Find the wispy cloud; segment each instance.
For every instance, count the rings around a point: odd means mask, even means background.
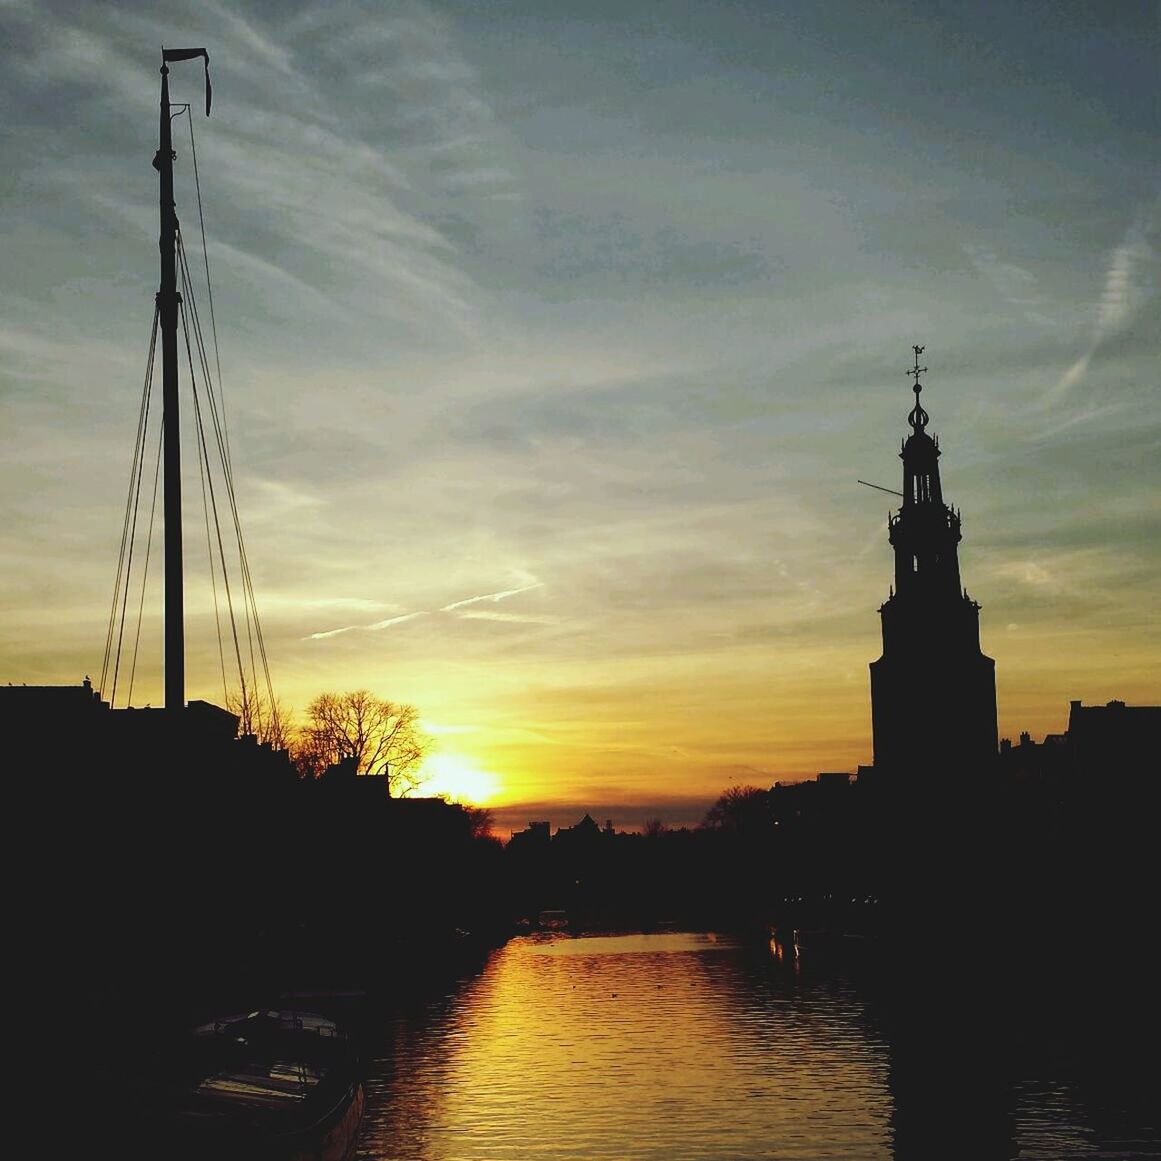
[[[321,640],[335,637],[343,634],[362,631],[369,632],[378,631],[428,615],[425,611],[419,611],[388,618],[367,625],[351,625],[332,630],[309,634],[306,640]]]
[[[1065,431],[1080,424],[1087,423],[1101,416],[1113,414],[1120,409],[1116,402],[1102,405],[1087,404],[1044,427],[1028,431],[1024,438],[1029,442],[1042,442],[1055,438]],[[1078,378],[1089,361],[1086,357],[1083,366],[1077,372]]]
[[[1084,379],[1092,359],[1102,345],[1125,329],[1137,315],[1147,299],[1154,293],[1154,289],[1142,275],[1142,267],[1157,257],[1148,237],[1148,227],[1156,213],[1155,209],[1151,217],[1140,216],[1128,227],[1121,242],[1107,254],[1103,289],[1095,307],[1095,320],[1089,346],[1065,371],[1045,395],[1043,403],[1056,404]]]
[[[1142,220],[1138,220],[1130,226],[1122,242],[1110,253],[1103,292],[1097,308],[1096,340],[1100,341],[1122,329],[1136,314],[1148,291],[1138,274],[1142,263],[1154,257],[1154,252],[1148,241]]]
[[[1044,315],[1032,309],[1042,303],[1043,299],[1038,289],[1036,277],[1031,271],[1012,262],[1003,260],[990,249],[972,244],[965,244],[962,248],[977,271],[990,282],[996,291],[1008,304],[1021,310],[1025,318],[1040,324],[1051,323]]]
[[[303,639],[312,640],[322,640],[338,636],[363,627],[360,626],[348,626],[328,631],[314,633]]]
[[[130,182],[108,161],[140,148],[129,136],[124,110],[155,108],[156,97],[129,45],[190,40],[210,44],[216,96],[212,133],[197,129],[204,184],[214,191],[216,248],[280,316],[357,315],[391,319],[414,329],[451,328],[453,333],[474,332],[479,325],[477,292],[442,224],[441,202],[454,199],[458,215],[480,211],[495,194],[515,191],[498,127],[478,78],[456,46],[453,28],[424,3],[401,4],[370,19],[361,4],[347,1],[328,6],[324,38],[312,20],[271,18],[220,0],[201,5],[176,0],[163,23],[147,12],[95,4],[71,12],[33,1],[10,7],[4,22],[29,48],[14,62],[25,105],[51,106],[55,92],[69,92],[73,110],[117,103],[121,116],[101,119],[95,138],[75,112],[60,119],[64,134],[84,134],[77,147],[41,148],[20,159],[25,183],[52,187],[54,197],[101,208],[131,230],[153,230],[147,182]],[[176,125],[180,166],[189,166],[187,129]],[[175,78],[177,101],[196,84]]]
[[[481,595],[468,598],[443,606],[440,611],[449,612],[482,602],[496,602],[542,587],[544,582],[536,581],[519,587]]]
[[[366,627],[371,631],[377,631],[424,616],[428,615],[426,611],[419,611],[381,620]]]
[[[487,610],[460,611],[484,602],[495,603],[544,586],[542,581],[534,581],[518,587],[472,597],[440,607],[438,613],[453,613],[460,618],[512,623],[549,623],[540,618],[494,612]],[[389,617],[367,624],[355,624],[309,634],[304,640],[324,640],[355,632],[376,632],[423,617],[432,616],[431,610],[418,610]]]
[[[547,625],[557,623],[557,619],[553,617],[510,613],[488,610],[474,610],[460,615],[462,619],[488,621],[511,624],[534,624]]]

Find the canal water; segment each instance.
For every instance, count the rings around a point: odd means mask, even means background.
[[[1124,1058],[1125,1034],[1093,1040],[1070,1004],[1062,1011],[1059,997],[1037,1014],[1026,1003],[998,1004],[995,990],[962,975],[955,986],[894,987],[865,963],[845,957],[812,961],[774,945],[756,947],[711,934],[572,936],[556,933],[519,937],[493,952],[481,971],[386,1019],[370,1052],[367,1113],[357,1155],[360,1161],[470,1161],[596,1159],[668,1161],[744,1161],[748,1159],[1002,1159],[1161,1158],[1161,1124],[1153,1064]]]

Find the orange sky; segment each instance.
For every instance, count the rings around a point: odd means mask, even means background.
[[[1070,700],[1161,703],[1156,579],[1161,568],[1160,215],[1154,63],[1116,6],[1064,11],[1050,31],[1019,7],[981,19],[970,4],[880,30],[856,5],[842,22],[818,8],[691,6],[681,23],[566,18],[548,4],[533,23],[481,8],[416,2],[369,25],[359,4],[328,6],[330,35],[227,0],[228,22],[192,2],[172,11],[191,44],[209,44],[215,96],[206,120],[198,68],[174,68],[174,101],[191,100],[238,497],[276,690],[300,712],[318,692],[363,689],[417,706],[437,741],[431,786],[571,822],[583,810],[629,824],[649,813],[689,822],[726,786],[853,769],[871,759],[868,665],[879,653],[878,609],[893,575],[885,525],[891,498],[856,481],[898,488],[912,343],[927,344],[924,402],[941,443],[944,496],[963,511],[962,573],[997,671],[1001,737],[1063,730]],[[157,271],[157,47],[173,32],[148,5],[82,6],[68,14],[25,0],[0,10],[0,36],[12,45],[0,308],[0,680],[66,684],[99,674]],[[187,400],[188,695],[222,702]],[[133,701],[160,703],[159,544],[156,540]],[[202,262],[187,120],[175,121],[177,203],[196,271]]]

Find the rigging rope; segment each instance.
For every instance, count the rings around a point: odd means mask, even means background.
[[[218,392],[221,397],[223,382],[212,290],[212,281],[210,275],[206,237],[194,132],[193,117],[187,114],[187,121],[190,134],[191,150],[203,254],[207,291],[207,298],[209,306],[217,376]],[[227,425],[225,430],[227,450],[229,445]],[[224,396],[222,403],[223,419],[225,419]]]
[[[224,547],[212,474],[207,457],[206,467],[209,472],[208,487],[213,519],[224,576],[224,585],[239,674],[243,704],[246,698],[246,683],[239,642],[231,588],[226,567]],[[186,344],[192,391],[199,437],[199,448],[205,449],[204,427],[190,341],[190,328],[186,315],[186,307],[183,301],[179,309]]]
[[[186,329],[187,350],[191,331],[198,351],[199,361],[207,388],[206,395],[234,526],[241,547],[240,526],[233,494],[232,474],[213,389],[188,261],[179,235],[179,247],[183,284],[189,305],[189,316],[183,315],[183,325]],[[231,620],[231,631],[234,637],[241,693],[243,724],[249,733],[251,722],[251,704],[248,696],[230,588],[211,472],[209,479],[209,491],[219,543],[219,549]],[[243,581],[243,610],[250,662],[250,690],[256,691],[256,678],[253,653],[253,639],[250,623],[251,615]],[[193,385],[201,453],[205,460],[205,467],[209,469],[208,446],[192,362],[191,354],[191,381]]]
[[[274,697],[268,657],[257,608],[252,576],[238,512],[236,491],[220,381],[218,392],[214,392],[192,277],[182,235],[178,230],[178,250],[184,291],[189,307],[188,327],[198,351],[199,361],[207,388],[206,397],[224,480],[229,510],[234,525],[243,590],[243,608],[246,621],[245,628],[250,663],[251,687],[257,689],[257,664],[254,651],[256,641],[264,679],[270,714],[274,715]],[[259,729],[262,721],[262,699],[255,699],[254,708]]]
[[[117,568],[100,683],[100,693],[102,698],[111,675],[112,687],[109,698],[109,705],[114,706],[124,626],[124,602],[127,598],[136,526],[137,502],[139,498],[144,449],[148,428],[148,416],[156,354],[156,345],[160,315],[160,303],[155,299],[155,305],[133,455],[129,479],[127,499]],[[117,606],[120,598],[123,606],[119,631],[117,624]],[[116,636],[116,656],[114,661],[112,648]]]
[[[186,117],[189,130],[196,196],[203,253],[203,258],[217,377],[217,389],[222,419],[226,453],[225,468],[227,475],[231,473],[228,425],[225,407],[219,343],[216,328],[216,318],[208,259],[208,252],[196,149],[196,142],[192,115]],[[214,386],[204,359],[204,344],[200,331],[200,323],[193,294],[192,278],[186,277],[189,285],[191,309],[198,332],[197,342],[202,359],[208,392],[212,398]],[[220,622],[217,627],[219,647],[222,665],[223,687],[223,697],[228,703],[229,697],[224,669],[224,657],[221,646]],[[215,619],[219,615],[211,552],[211,577],[214,589]],[[208,511],[205,507],[205,482],[203,477],[203,508],[206,513],[207,525],[207,541],[209,538]],[[249,641],[249,612],[247,608],[247,635]],[[251,641],[251,672],[253,676],[253,658]],[[199,438],[204,438],[200,425]],[[199,473],[203,467],[199,458]],[[184,247],[182,253],[184,259]]]
[[[228,706],[229,695],[224,652],[217,585],[217,570],[215,566],[210,526],[205,465],[206,451],[204,434],[199,424],[198,429],[198,463],[207,546],[207,559],[209,563],[215,622],[223,695],[223,704]]]
[[[131,705],[143,618],[147,582],[151,553],[153,531],[157,507],[158,487],[162,457],[163,441],[162,432],[158,433],[158,446],[152,492],[150,518],[147,535],[145,563],[143,567],[138,615],[126,703]]]

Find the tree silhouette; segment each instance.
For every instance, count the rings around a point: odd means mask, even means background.
[[[276,697],[272,700],[248,687],[245,692],[233,691],[226,696],[226,708],[239,717],[239,735],[253,734],[262,743],[268,743],[276,750],[291,749],[294,736],[293,716]]]
[[[324,693],[317,696],[307,708],[307,722],[300,731],[295,756],[300,773],[317,775],[331,765],[353,760],[356,773],[386,775],[389,795],[400,797],[413,792],[420,783],[419,770],[430,742],[419,728],[417,707],[381,699],[364,689],[342,693]]]
[[[486,807],[470,806],[465,806],[464,809],[469,818],[473,837],[483,839],[495,839],[493,830],[494,824],[494,816],[492,811]]]
[[[759,787],[746,785],[728,788],[707,812],[701,824],[702,829],[752,833],[766,831],[771,821],[769,792]]]

